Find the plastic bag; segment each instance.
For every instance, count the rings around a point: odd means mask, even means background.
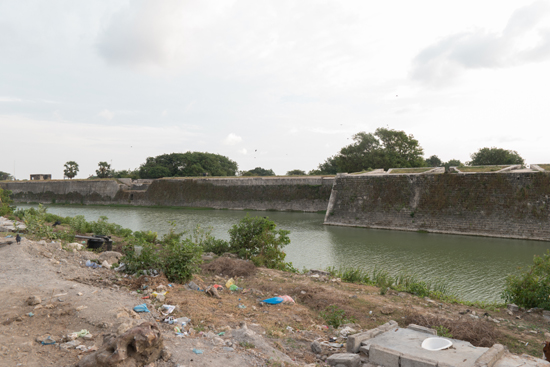
[[[231,278],[226,282],[225,286],[226,288],[230,288],[231,286],[235,284],[235,282],[233,278]]]
[[[260,301],[260,302],[269,304],[274,305],[282,303],[285,300],[281,297],[274,297],[272,298],[267,299]]]
[[[135,306],[133,309],[134,311],[139,312],[145,312],[149,313],[150,311],[148,309],[146,304],[144,302],[143,304]]]

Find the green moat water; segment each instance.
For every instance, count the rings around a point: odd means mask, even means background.
[[[87,220],[96,220],[101,216],[107,216],[110,221],[134,230],[152,230],[162,235],[169,230],[169,222],[174,221],[178,230],[191,230],[199,224],[203,227],[212,227],[212,233],[216,238],[229,239],[228,230],[248,213],[252,216],[266,216],[275,221],[280,229],[290,230],[291,244],[286,247],[287,258],[297,269],[308,268],[324,269],[329,266],[339,267],[344,266],[360,267],[371,271],[375,268],[386,270],[391,274],[406,273],[415,274],[422,280],[443,280],[449,285],[450,289],[462,299],[473,301],[501,301],[500,296],[506,275],[532,263],[533,256],[543,254],[550,246],[550,242],[546,242],[467,236],[422,233],[329,226],[323,226],[324,214],[309,213],[219,210],[202,210],[136,207],[78,206],[54,206],[48,206],[48,212],[63,216],[84,215]],[[20,204],[24,208],[34,206]]]

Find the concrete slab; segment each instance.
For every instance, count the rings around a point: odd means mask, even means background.
[[[340,365],[348,367],[358,367],[362,364],[359,355],[350,353],[338,353],[331,355],[325,362],[331,366],[338,366]]]
[[[492,366],[495,367],[519,367],[517,366],[526,367],[550,367],[550,362],[537,358],[524,354],[520,356],[512,354],[509,352],[505,352],[503,356]]]
[[[468,342],[454,339],[448,339],[453,342],[453,346],[449,349],[438,351],[429,351],[422,348],[421,344],[423,340],[431,336],[426,333],[413,330],[399,328],[394,331],[393,329],[363,342],[369,349],[369,362],[379,364],[385,367],[395,367],[395,358],[404,355],[411,359],[415,359],[427,361],[437,361],[448,366],[461,367],[472,367],[477,359],[486,352],[489,348],[475,347]],[[385,356],[389,353],[394,355],[393,359],[385,365],[382,360],[373,360],[373,355],[376,349],[383,351]]]

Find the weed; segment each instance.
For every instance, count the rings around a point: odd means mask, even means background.
[[[437,335],[441,337],[452,338],[453,338],[453,335],[451,334],[449,329],[441,325],[437,326],[431,327],[437,331]]]
[[[254,344],[249,342],[244,341],[239,343],[240,346],[246,349],[254,349],[255,347],[255,345]]]
[[[350,316],[346,316],[346,312],[338,307],[337,305],[330,305],[325,310],[320,312],[320,316],[325,320],[327,324],[332,326],[336,328],[343,324],[355,322],[358,321],[354,317]]]

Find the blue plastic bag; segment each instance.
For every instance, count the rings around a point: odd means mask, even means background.
[[[135,306],[133,310],[136,312],[151,312],[148,309],[146,304],[144,303],[136,306]]]
[[[274,305],[279,304],[283,302],[283,298],[281,297],[275,297],[267,299],[260,301],[261,302]]]

